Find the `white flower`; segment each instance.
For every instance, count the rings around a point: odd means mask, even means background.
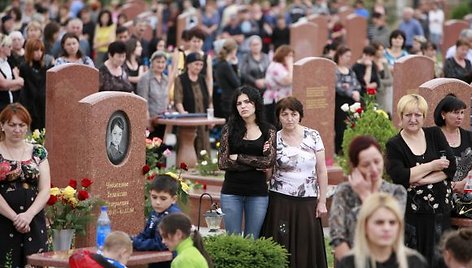
[[[207,154],[207,151],[205,150],[201,150],[200,153],[201,156],[203,156]]]
[[[360,117],[359,113],[355,113],[353,114],[354,118],[360,118]]]
[[[212,161],[213,164],[216,164],[218,160],[215,158],[213,158]]]
[[[205,160],[201,162],[201,165],[205,166],[209,163]]]
[[[349,111],[349,107],[348,103],[345,103],[340,107],[342,111],[347,112]]]
[[[150,131],[146,129],[145,133],[145,137],[149,137]]]
[[[355,111],[361,107],[361,103],[359,102],[355,102],[357,103],[352,104],[349,108],[352,113],[357,112]]]

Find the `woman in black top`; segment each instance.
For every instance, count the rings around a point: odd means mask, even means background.
[[[19,102],[25,106],[29,112],[32,119],[31,126],[31,130],[39,129],[40,130],[45,128],[46,82],[46,71],[50,68],[54,66],[54,60],[52,56],[45,54],[45,47],[40,39],[34,39],[26,41],[25,52],[25,62],[20,67],[20,75],[24,80],[24,86],[20,93]]]
[[[470,44],[466,40],[460,39],[456,42],[456,51],[453,57],[446,59],[444,66],[444,77],[449,78],[456,78],[465,82],[468,83],[472,82],[472,66],[471,62],[467,58],[467,53],[470,48]]]
[[[236,89],[241,85],[240,80],[238,73],[237,66],[237,44],[235,40],[229,38],[224,41],[224,44],[219,53],[218,58],[219,61],[215,68],[216,70],[215,75],[217,83],[222,90],[220,107],[222,111],[225,118],[229,118],[231,111],[231,99]]]
[[[264,120],[264,107],[260,93],[256,89],[244,86],[236,90],[231,104],[232,113],[228,122],[223,128],[219,156],[219,168],[226,171],[221,194],[221,203],[224,214],[225,230],[229,233],[242,234],[242,218],[244,213],[244,235],[258,238],[265,216],[268,204],[268,191],[265,170],[273,167],[275,163],[276,151],[276,129]]]

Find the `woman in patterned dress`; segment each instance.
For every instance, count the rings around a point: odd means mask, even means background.
[[[443,232],[450,228],[450,214],[452,203],[452,193],[450,184],[456,171],[456,162],[452,151],[441,129],[436,127],[423,128],[424,121],[428,108],[428,104],[422,96],[415,94],[410,94],[402,97],[399,101],[397,107],[398,114],[401,120],[402,130],[386,143],[387,155],[387,172],[395,184],[401,185],[408,191],[405,218],[405,241],[406,245],[419,251],[427,260],[431,267],[437,263],[435,249]]]
[[[300,124],[303,114],[303,104],[294,97],[288,97],[279,101],[276,106],[275,113],[282,127],[277,133],[277,150],[276,163],[270,180],[269,203],[264,229],[264,236],[271,237],[285,247],[290,253],[289,261],[292,268],[305,268],[312,267],[323,268],[327,267],[323,232],[320,217],[326,213],[327,169],[325,163],[325,153],[324,146],[318,131],[305,127]]]
[[[25,139],[31,120],[29,113],[21,104],[14,103],[7,106],[0,114],[1,131],[0,136],[0,251],[0,267],[24,267],[26,263],[26,256],[38,252],[46,251],[47,234],[45,217],[43,209],[49,199],[50,175],[47,153],[43,146],[26,143]]]

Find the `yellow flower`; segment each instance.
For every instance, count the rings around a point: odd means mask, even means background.
[[[59,188],[58,187],[54,187],[50,189],[50,195],[56,196],[60,194],[61,192]]]
[[[36,140],[39,139],[41,134],[39,130],[37,129],[35,129],[32,134],[32,138]]]
[[[74,198],[74,196],[76,192],[76,190],[70,186],[67,186],[62,192],[63,196],[67,199],[69,200],[70,199]]]
[[[182,190],[186,193],[188,194],[188,192],[190,188],[188,184],[182,181],[180,182]]]
[[[388,119],[389,118],[388,115],[385,111],[381,109],[377,109],[376,112],[381,115]]]
[[[179,176],[176,174],[172,172],[168,172],[164,174],[167,175],[175,179],[175,180],[179,180]]]
[[[78,200],[74,197],[71,198],[67,200],[74,206],[76,206],[78,204]]]

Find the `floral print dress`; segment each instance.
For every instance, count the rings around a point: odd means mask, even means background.
[[[23,213],[32,205],[38,193],[38,186],[40,177],[39,166],[47,157],[47,151],[42,145],[34,145],[32,156],[29,160],[23,161],[10,160],[6,159],[0,154],[0,194],[10,207],[17,213]],[[23,234],[18,232],[15,228],[11,220],[0,214],[0,267],[25,267],[26,263],[26,256],[38,252],[46,251],[47,234],[45,217],[43,210],[32,219],[30,226],[30,232]]]

